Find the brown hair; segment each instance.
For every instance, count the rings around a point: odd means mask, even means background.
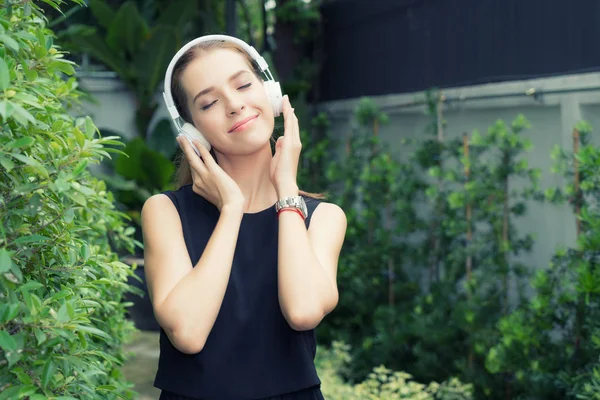
[[[187,98],[185,90],[181,82],[181,76],[188,65],[203,52],[219,48],[230,49],[240,52],[244,57],[257,77],[261,78],[254,60],[242,48],[231,42],[219,40],[212,40],[197,44],[182,55],[178,60],[173,69],[171,85],[171,89],[175,106],[183,119],[187,122],[193,124],[191,115],[187,103]],[[175,178],[177,188],[194,183],[193,182],[191,171],[189,163],[184,154],[179,150],[175,160],[177,167]],[[300,190],[300,195],[318,199],[324,199],[325,195],[318,193],[311,193]],[[214,150],[211,151],[212,156],[216,159]]]

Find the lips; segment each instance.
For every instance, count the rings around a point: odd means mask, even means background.
[[[228,132],[229,133],[231,133],[237,130],[243,126],[247,123],[257,118],[259,116],[257,115],[253,115],[233,125]]]

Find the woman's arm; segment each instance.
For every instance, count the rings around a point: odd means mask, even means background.
[[[338,293],[336,280],[338,259],[345,236],[347,222],[343,210],[336,205],[329,203],[321,203],[313,213],[308,231],[303,220],[296,212],[282,212],[279,217],[279,251],[278,256],[279,288],[279,299],[282,312],[292,328],[296,330],[309,330],[317,326],[326,314],[332,311],[338,303]]]
[[[145,272],[150,296],[157,321],[165,331],[173,345],[182,352],[192,354],[201,351],[218,315],[227,286],[243,212],[241,208],[224,206],[216,226],[198,263],[193,269],[185,243],[180,218],[174,205],[167,196],[160,194],[147,199],[142,210],[142,219],[145,253]]]

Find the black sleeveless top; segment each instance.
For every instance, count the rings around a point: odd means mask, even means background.
[[[158,369],[154,384],[157,388],[176,394],[202,400],[250,400],[270,397],[321,385],[313,362],[316,352],[315,331],[296,331],[291,328],[282,314],[278,299],[277,266],[278,244],[278,222],[276,210],[273,206],[265,210],[254,213],[244,214],[240,228],[228,284],[220,310],[213,327],[201,352],[191,355],[180,352],[172,345],[162,328],[160,334],[160,353]],[[218,221],[219,212],[216,207],[193,191],[190,184],[177,190],[164,193],[172,200],[180,215],[185,242],[193,266],[197,263]],[[312,213],[321,201],[305,197],[309,212],[306,221],[308,227]]]

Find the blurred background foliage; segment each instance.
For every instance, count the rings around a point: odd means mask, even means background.
[[[147,196],[173,188],[174,159],[178,156],[170,123],[160,109],[162,76],[172,55],[188,40],[206,33],[232,33],[249,42],[265,55],[273,72],[291,98],[299,116],[304,146],[298,180],[304,190],[329,193],[329,200],[343,207],[348,219],[347,235],[339,266],[340,305],[316,329],[320,346],[318,363],[327,397],[333,399],[464,399],[472,397],[479,399],[600,399],[600,268],[600,148],[592,143],[593,127],[584,120],[572,127],[572,147],[557,146],[552,154],[561,186],[541,186],[539,169],[531,167],[533,145],[526,135],[531,124],[523,113],[495,121],[484,131],[471,130],[458,137],[448,137],[443,94],[434,88],[421,96],[430,125],[407,140],[399,133],[402,148],[410,151],[396,151],[381,139],[380,130],[390,119],[369,97],[359,101],[346,136],[332,135],[331,116],[319,111],[317,81],[322,63],[320,1],[288,0],[109,1],[91,0],[85,6],[68,2],[57,12],[52,1],[40,2],[39,12],[49,17],[48,28],[39,28],[47,51],[57,42],[80,75],[108,73],[123,83],[135,100],[135,132],[119,132],[85,125],[88,146],[95,145],[96,153],[85,154],[102,166],[85,177],[123,213],[110,224],[129,246],[110,246],[122,258],[132,253],[138,256],[135,272],[141,283],[115,263],[120,278],[143,290],[143,262],[139,262],[139,212]],[[18,391],[8,378],[0,382],[6,393],[29,393],[72,365],[89,365],[87,359],[62,358],[60,362],[15,360],[14,351],[24,346],[18,329],[35,329],[36,322],[23,322],[25,310],[39,300],[30,300],[29,289],[48,291],[35,294],[44,305],[55,292],[36,287],[39,271],[32,265],[21,281],[11,283],[6,273],[26,262],[7,239],[30,234],[14,223],[18,216],[5,214],[0,268],[4,274],[3,292],[12,302],[1,310],[3,376],[22,382]],[[518,221],[537,205],[572,207],[577,243],[559,247],[549,265],[524,265],[518,256],[530,251],[540,231],[517,229]],[[38,24],[24,3],[2,8],[2,27],[8,32],[2,48],[8,75],[0,68],[5,100],[12,90],[21,93],[16,53],[21,49],[20,24]],[[33,133],[20,123],[29,117],[17,111],[10,116],[3,112],[2,167],[18,162],[19,168],[40,168],[28,157],[51,163],[45,150],[20,141]],[[80,239],[73,264],[89,259],[89,249],[101,250],[113,233]],[[129,315],[141,329],[156,329],[142,321],[152,317],[146,298],[133,297]],[[129,394],[109,357],[100,370],[110,371],[108,380],[88,383]],[[71,64],[56,66],[42,54],[34,53],[56,84]],[[4,173],[3,206],[6,210],[16,186],[26,178]],[[63,383],[43,393],[96,396]],[[76,122],[64,134],[65,151],[77,148],[71,137]],[[89,340],[84,333],[55,333],[69,340]],[[20,96],[18,105],[32,114],[32,98]],[[50,174],[57,188],[76,179]],[[77,313],[65,305],[60,318],[77,318]],[[101,157],[100,148],[115,153],[113,158]],[[31,244],[46,249],[41,238]],[[45,126],[38,126],[36,132],[52,132]],[[45,346],[39,337],[33,347]],[[125,338],[126,327],[115,336]],[[58,280],[57,289],[69,284]],[[50,119],[58,110],[48,110]],[[25,78],[35,81],[30,71]],[[78,87],[77,96],[86,96]]]

